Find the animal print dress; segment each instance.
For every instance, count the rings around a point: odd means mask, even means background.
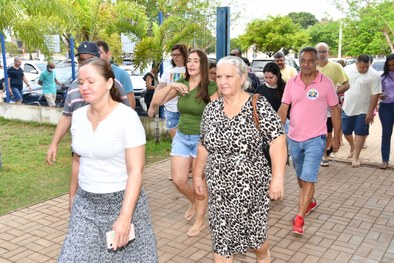
[[[263,155],[261,147],[263,135],[270,142],[284,133],[279,117],[264,97],[260,97],[256,104],[259,115],[261,132],[257,130],[253,119],[252,96],[248,100],[236,116],[228,119],[223,110],[223,98],[219,98],[206,106],[201,123],[201,142],[208,152],[208,157],[205,172],[208,189],[208,200],[209,220],[214,252],[225,257],[240,253],[246,253],[248,249],[258,248],[267,238],[267,231],[268,211],[270,207],[270,200],[268,194],[269,185],[271,178],[271,172],[267,162]]]

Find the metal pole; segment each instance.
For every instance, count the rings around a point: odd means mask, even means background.
[[[2,56],[3,64],[4,76],[5,84],[6,100],[7,104],[10,100],[10,96],[8,86],[8,79],[7,68],[6,59],[5,42],[5,38],[3,33],[1,31],[0,34],[0,38],[2,49]]]
[[[74,81],[76,78],[75,63],[74,46],[74,38],[70,35],[69,41],[70,53],[71,64],[72,74],[72,80]]]
[[[161,106],[157,107],[156,106],[155,121],[155,142],[156,144],[160,143],[160,129],[159,125],[160,117],[160,107],[163,107]],[[158,21],[160,26],[163,22],[163,15],[162,11],[159,11]],[[163,73],[163,63],[160,63],[160,77]]]
[[[162,11],[159,11],[158,18],[159,25],[162,25],[163,21],[163,15]],[[163,63],[160,63],[160,77],[163,73]]]
[[[217,39],[216,46],[216,58],[218,62],[222,57],[223,57],[228,55],[230,47],[230,7],[217,7],[217,17],[216,38]]]
[[[338,51],[338,58],[341,58],[342,54],[341,56],[342,44],[342,18],[340,18],[340,22],[339,35]]]

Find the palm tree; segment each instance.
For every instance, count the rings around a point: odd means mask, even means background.
[[[62,20],[64,24],[68,22],[70,17],[67,12],[63,12],[64,8],[63,2],[56,1],[36,0],[3,0],[0,9],[1,16],[0,23],[0,31],[10,33],[23,42],[24,46],[29,50],[36,49],[40,49],[45,55],[49,55],[50,51],[46,43],[45,36],[53,33],[52,29],[50,26],[52,20]]]

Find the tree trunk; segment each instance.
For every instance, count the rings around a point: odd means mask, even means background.
[[[387,31],[385,30],[383,30],[383,33],[390,48],[392,54],[393,52],[394,54],[394,50],[393,41],[391,41],[390,37]]]

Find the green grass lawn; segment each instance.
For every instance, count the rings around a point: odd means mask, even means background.
[[[47,149],[55,129],[55,125],[50,125],[7,120],[0,118],[0,149],[2,153],[2,168],[0,171],[0,214],[56,197],[68,192],[71,161],[71,157],[70,146],[71,142],[69,134],[64,138],[59,146],[57,161],[53,167],[46,164],[45,159]],[[163,159],[169,158],[169,154],[171,146],[171,141],[169,137],[162,137],[160,143],[156,144],[154,139],[148,141],[146,147],[146,164],[150,164]]]

